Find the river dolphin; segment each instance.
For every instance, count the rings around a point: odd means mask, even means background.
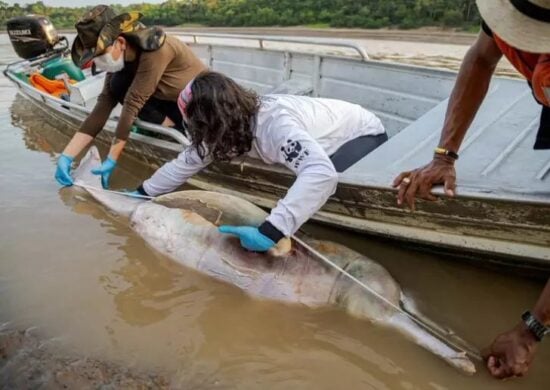
[[[350,249],[332,242],[308,240],[306,242],[396,306],[390,306],[331,267],[327,266],[302,247],[293,243],[291,250],[288,239],[276,252],[261,254],[244,251],[236,238],[218,233],[217,226],[224,224],[257,226],[266,218],[265,211],[242,199],[224,194],[202,191],[182,191],[158,197],[151,201],[134,198],[102,190],[99,176],[91,174],[91,170],[101,165],[100,155],[96,148],[92,146],[74,173],[75,185],[82,185],[87,192],[108,210],[129,219],[131,228],[156,250],[181,264],[238,287],[253,297],[295,304],[302,304],[312,308],[324,307],[331,305],[340,307],[353,316],[395,329],[417,344],[439,356],[452,366],[467,374],[475,374],[475,366],[465,353],[433,336],[396,307],[406,307],[405,298],[399,285],[381,265]]]

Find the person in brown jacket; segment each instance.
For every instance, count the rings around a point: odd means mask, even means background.
[[[182,130],[182,118],[176,103],[180,91],[193,79],[206,68],[200,60],[185,44],[175,37],[167,35],[158,27],[147,28],[140,21],[142,14],[135,12],[127,13],[116,16],[111,7],[99,5],[87,12],[75,25],[78,34],[72,46],[72,59],[78,66],[83,67],[93,61],[98,68],[107,72],[103,89],[93,110],[83,123],[64,150],[58,161],[55,177],[62,186],[69,186],[73,184],[70,171],[73,160],[95,137],[103,128],[118,102],[123,105],[112,145],[107,158],[99,169],[92,172],[102,176],[102,184],[107,189],[109,185],[109,179],[124,148],[135,118]]]

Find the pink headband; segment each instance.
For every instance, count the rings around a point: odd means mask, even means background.
[[[178,97],[177,102],[178,107],[183,116],[187,116],[187,106],[190,102],[192,99],[192,92],[191,88],[193,84],[194,80],[193,78],[186,86],[181,92]]]

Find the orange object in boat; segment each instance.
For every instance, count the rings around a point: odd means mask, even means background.
[[[30,84],[37,89],[43,92],[50,94],[54,96],[59,97],[64,94],[69,94],[69,92],[65,86],[64,80],[51,80],[45,77],[39,73],[32,73],[29,78]],[[68,81],[72,84],[76,83],[73,79]]]

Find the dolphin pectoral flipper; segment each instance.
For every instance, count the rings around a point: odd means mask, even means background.
[[[207,191],[189,190],[163,195],[155,198],[154,202],[158,203],[170,208],[176,208],[191,209],[205,218],[217,226],[222,225],[243,225],[258,226],[263,223],[268,214],[264,210],[241,198],[230,195]]]
[[[207,203],[199,199],[190,199],[180,196],[175,196],[173,193],[168,195],[164,195],[154,200],[154,202],[169,208],[180,209],[196,213],[214,225],[218,226],[223,219],[223,211],[217,208],[209,206]]]

